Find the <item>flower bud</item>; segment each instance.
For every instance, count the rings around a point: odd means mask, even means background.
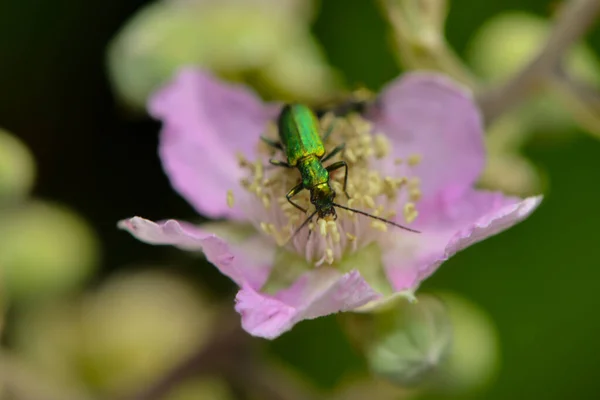
[[[422,69],[440,71],[471,87],[475,85],[475,78],[467,67],[451,49],[444,36],[444,27],[447,14],[447,0],[381,0],[384,13],[391,23],[398,52],[398,62],[409,69]]]
[[[15,137],[0,129],[0,201],[5,201],[23,197],[29,192],[34,182],[35,174],[35,165],[33,157],[25,145]]]
[[[144,109],[149,95],[168,80],[180,67],[193,65],[203,67],[233,80],[246,80],[260,88],[262,94],[268,97],[284,97],[296,100],[313,101],[330,96],[337,87],[335,74],[327,64],[323,55],[309,29],[307,21],[310,10],[300,2],[259,0],[243,1],[169,1],[163,0],[149,5],[136,14],[113,40],[108,51],[108,66],[114,88],[125,104],[135,109]]]
[[[446,305],[448,310],[454,333],[454,339],[448,356],[436,372],[436,376],[432,381],[434,390],[455,395],[461,398],[468,393],[474,393],[488,385],[495,376],[498,370],[500,353],[498,335],[492,319],[480,307],[461,296],[450,293],[440,293],[439,295]]]
[[[73,289],[89,276],[96,267],[98,259],[98,242],[94,232],[82,218],[66,208],[42,202],[32,202],[5,213],[0,229],[0,265],[2,269],[3,284],[9,296],[21,299],[42,298],[47,295]]]
[[[208,340],[214,321],[214,312],[193,287],[177,277],[157,272],[138,272],[133,274],[117,275],[94,291],[72,302],[48,303],[41,306],[28,309],[17,322],[11,340],[15,345],[15,352],[51,379],[85,387],[92,392],[114,399],[117,394],[134,393],[162,376]],[[227,399],[217,396],[204,395],[211,388],[200,383],[194,388],[182,388],[182,392],[173,394],[173,399],[185,399],[189,391],[197,391],[197,398]]]
[[[452,329],[446,308],[440,300],[430,295],[419,295],[415,303],[409,303],[405,299],[401,299],[385,308],[369,314],[351,316],[348,327],[351,335],[358,343],[365,355],[370,369],[376,376],[382,377],[402,386],[414,386],[426,382],[433,374],[447,355],[452,342]]]

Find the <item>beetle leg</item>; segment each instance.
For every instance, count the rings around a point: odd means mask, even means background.
[[[272,159],[270,159],[269,162],[271,165],[276,166],[287,168],[293,168],[291,165],[286,162],[278,160]]]
[[[347,198],[350,199],[350,197],[346,189],[347,187],[348,170],[348,166],[346,162],[344,161],[338,161],[326,167],[327,171],[331,172],[340,168],[345,168],[344,182],[343,186],[343,190]]]
[[[300,191],[304,189],[304,187],[302,183],[300,183],[295,186],[286,194],[286,198],[290,204],[291,204],[298,209],[307,214],[307,210],[291,200],[291,198],[298,194]]]
[[[261,136],[260,139],[268,145],[276,149],[283,151],[283,147],[281,143],[270,139],[263,136]]]
[[[334,148],[330,153],[324,156],[325,157],[321,159],[321,162],[324,162],[332,158],[333,157],[345,148],[345,143],[342,143]]]

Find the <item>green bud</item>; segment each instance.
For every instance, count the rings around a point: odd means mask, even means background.
[[[17,322],[12,340],[19,355],[53,380],[67,382],[73,385],[85,385],[88,389],[107,398],[113,398],[124,393],[134,393],[162,376],[208,340],[214,323],[214,311],[192,286],[177,277],[158,272],[145,271],[123,275],[117,275],[96,290],[70,303],[49,303],[28,309]],[[217,394],[222,392],[216,383],[211,391]],[[208,393],[210,384],[203,389],[200,393]],[[228,398],[206,396],[197,398]]]
[[[35,201],[11,210],[5,209],[0,228],[0,261],[5,287],[9,296],[19,299],[27,299],[43,297],[75,288],[93,272],[98,263],[98,240],[86,221],[71,211],[61,206]]]
[[[444,36],[444,27],[447,14],[447,0],[380,0],[385,17],[389,19],[393,30],[393,34],[397,48],[397,59],[400,64],[409,69],[422,69],[442,72],[471,87],[475,86],[476,80],[469,69],[451,49]]]
[[[424,383],[431,377],[447,355],[452,342],[452,327],[444,304],[433,296],[420,295],[415,303],[411,303],[401,298],[394,304],[389,304],[386,309],[379,308],[375,313],[350,315],[347,326],[350,335],[362,349],[370,369],[374,375],[384,378],[402,386],[412,386]]]
[[[447,307],[454,332],[454,339],[448,357],[437,371],[433,387],[444,393],[462,396],[475,392],[487,386],[491,382],[498,372],[500,352],[498,334],[491,318],[477,305],[458,295],[444,292],[440,297]]]
[[[28,194],[34,182],[35,174],[35,165],[33,157],[28,149],[19,139],[0,129],[0,201],[14,200],[23,197]]]
[[[336,86],[334,73],[327,65],[323,55],[307,26],[307,15],[311,13],[299,2],[262,2],[258,1],[238,2],[184,2],[160,1],[145,7],[133,17],[113,40],[108,51],[108,64],[113,86],[126,104],[134,108],[143,109],[151,93],[170,79],[180,67],[194,65],[212,70],[227,78],[235,80],[246,80],[254,84],[268,97],[286,95],[302,100],[313,100],[329,94]],[[290,68],[287,76],[283,76],[286,68]]]

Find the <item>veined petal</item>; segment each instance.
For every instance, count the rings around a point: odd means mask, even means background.
[[[118,222],[118,227],[129,232],[138,239],[149,244],[160,245],[171,245],[187,251],[202,251],[209,262],[215,265],[223,274],[227,276],[240,286],[245,286],[258,289],[263,285],[267,278],[271,268],[270,262],[274,251],[272,247],[265,246],[259,257],[256,257],[257,251],[250,252],[242,246],[233,246],[218,236],[209,233],[191,224],[174,220],[168,220],[157,223],[140,217],[135,217]],[[256,251],[258,243],[252,248]]]
[[[291,286],[271,296],[259,292],[250,287],[242,287],[236,298],[236,310],[242,315],[242,327],[252,335],[272,339],[290,329],[298,322],[305,319],[311,319],[343,311],[352,310],[380,297],[355,270],[342,275],[336,268],[322,267],[307,273],[301,277]]]
[[[443,76],[430,73],[409,73],[388,84],[381,94],[376,105],[369,113],[369,118],[374,122],[376,131],[381,132],[391,140],[395,158],[406,160],[413,155],[420,156],[421,162],[412,168],[413,174],[421,180],[421,190],[424,200],[450,188],[460,191],[466,190],[473,185],[483,170],[485,159],[482,119],[476,104],[467,89],[459,86]]]
[[[450,204],[440,206],[437,214],[429,212],[430,219],[419,225],[422,234],[405,237],[395,248],[384,255],[384,262],[389,278],[396,291],[414,289],[446,260],[460,250],[507,229],[526,218],[535,210],[542,200],[542,196],[531,197],[524,199],[509,197],[496,193],[471,190]]]
[[[276,116],[280,107],[263,103],[255,94],[245,87],[220,81],[207,72],[190,68],[183,68],[172,81],[154,94],[149,103],[149,110],[152,116],[163,121],[159,151],[163,166],[174,188],[202,214],[212,218],[246,219],[239,207],[229,208],[226,201],[228,190],[232,190],[239,203],[246,194],[238,182],[244,175],[238,164],[237,155],[241,153],[252,159],[261,134],[264,130],[268,121]]]

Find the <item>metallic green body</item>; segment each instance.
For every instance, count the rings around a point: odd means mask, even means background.
[[[321,138],[319,130],[319,123],[317,118],[309,107],[299,104],[285,105],[279,116],[278,123],[280,143],[264,137],[260,137],[264,142],[273,148],[284,151],[288,162],[274,159],[269,160],[272,165],[288,168],[298,168],[302,181],[288,191],[286,195],[288,202],[301,211],[307,214],[308,210],[293,201],[291,199],[303,190],[308,190],[310,194],[310,202],[315,206],[315,210],[300,226],[294,235],[310,222],[315,214],[320,218],[336,219],[337,217],[334,207],[337,207],[360,214],[409,231],[418,232],[377,216],[333,202],[336,195],[329,182],[330,172],[341,168],[345,169],[343,188],[346,198],[350,198],[346,190],[348,174],[348,164],[343,160],[339,160],[325,167],[323,163],[340,153],[345,147],[344,143],[339,144],[326,155],[323,142],[327,140],[333,130],[333,124]]]
[[[280,114],[278,122],[280,140],[286,155],[288,167],[297,167],[301,175],[302,182],[288,193],[288,200],[302,189],[310,190],[310,202],[315,205],[320,217],[331,215],[336,216],[333,207],[333,201],[335,197],[335,192],[329,184],[329,170],[323,166],[321,160],[325,154],[325,148],[320,135],[318,121],[311,109],[304,105],[298,104],[284,106]],[[296,204],[292,202],[295,206],[299,208]]]
[[[289,165],[293,167],[297,166],[298,162],[304,158],[310,156],[316,157],[320,159],[325,153],[325,149],[319,133],[319,128],[318,121],[311,109],[304,105],[300,104],[292,104],[284,107],[279,117],[278,125],[279,135],[286,154]]]

